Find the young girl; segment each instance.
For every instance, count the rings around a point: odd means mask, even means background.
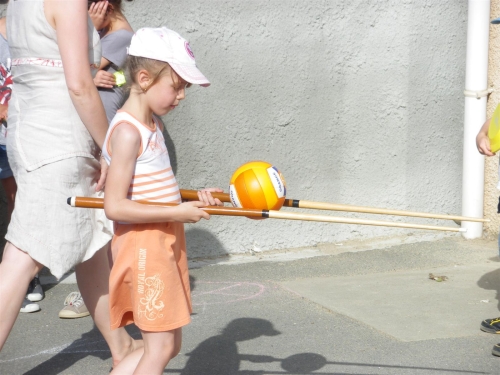
[[[196,67],[194,57],[187,41],[173,31],[164,28],[141,28],[133,37],[128,52],[127,69],[131,86],[130,96],[111,122],[101,154],[110,165],[105,188],[105,211],[108,218],[115,221],[115,235],[112,241],[113,266],[110,278],[110,312],[112,329],[133,323],[140,329],[144,340],[144,349],[139,349],[129,355],[113,370],[112,374],[161,374],[171,358],[178,354],[181,344],[181,327],[190,322],[191,302],[183,223],[194,223],[203,218],[209,220],[209,215],[200,208],[206,205],[223,205],[220,201],[213,198],[210,193],[221,189],[207,189],[198,193],[200,201],[183,203],[173,207],[149,206],[135,202],[136,200],[181,203],[178,185],[172,171],[160,124],[152,114],[164,115],[173,110],[185,96],[185,88],[192,83],[207,86],[211,84]]]

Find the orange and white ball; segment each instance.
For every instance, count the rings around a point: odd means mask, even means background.
[[[279,210],[282,206],[284,202],[286,194],[286,184],[282,175],[275,166],[263,161],[253,161],[240,166],[234,173],[230,181],[229,195],[233,206],[241,208],[273,210]]]

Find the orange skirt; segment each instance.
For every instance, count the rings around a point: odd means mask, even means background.
[[[184,228],[183,223],[168,223],[130,224],[115,224],[115,233],[111,245],[113,261],[110,278],[110,308],[111,330],[133,323],[143,331],[160,332],[172,330],[188,324],[191,320],[190,315],[192,311],[188,267],[186,252]]]

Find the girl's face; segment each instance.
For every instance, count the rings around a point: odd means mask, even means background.
[[[185,94],[186,82],[179,78],[179,82],[175,82],[172,74],[165,74],[147,91],[148,103],[153,113],[160,115],[164,115],[175,109],[179,102],[185,98]]]

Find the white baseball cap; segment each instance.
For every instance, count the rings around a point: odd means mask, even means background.
[[[194,55],[190,47],[189,43],[176,32],[165,27],[159,28],[141,28],[132,36],[130,47],[127,48],[128,55],[148,58],[166,62],[172,67],[177,74],[187,82],[193,84],[197,84],[206,87],[210,85],[209,81],[200,71],[196,66]]]

